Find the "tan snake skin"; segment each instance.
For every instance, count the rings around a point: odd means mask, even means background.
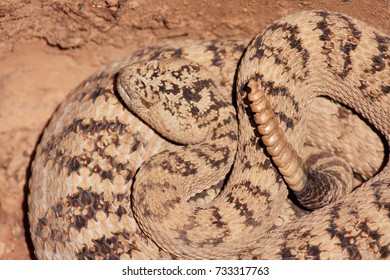
[[[30,229],[36,255],[39,259],[182,259],[390,259],[390,167],[388,159],[388,146],[390,141],[389,114],[390,68],[389,37],[356,20],[343,15],[319,11],[297,13],[275,22],[253,40],[243,56],[247,42],[231,40],[185,41],[140,51],[109,65],[82,83],[61,104],[46,127],[36,151],[28,196]],[[347,183],[349,189],[322,208],[310,212],[300,206],[286,184],[300,196],[307,180],[306,166],[327,170],[342,182],[345,176],[353,176],[353,183]],[[314,98],[319,95],[330,97],[352,109],[348,109],[323,98]],[[279,159],[271,158],[274,152],[288,155]],[[269,102],[266,112],[258,104],[263,101]],[[261,115],[272,118],[272,122],[262,119]],[[283,168],[290,163],[293,172]],[[276,139],[263,137],[275,133]],[[352,170],[352,174],[344,175],[345,170]]]

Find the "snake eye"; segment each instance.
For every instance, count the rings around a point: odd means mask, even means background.
[[[141,101],[141,102],[145,107],[149,108],[153,105],[160,101],[160,99],[159,92],[155,89],[154,89],[152,85],[146,85],[145,89],[137,94],[139,94]]]

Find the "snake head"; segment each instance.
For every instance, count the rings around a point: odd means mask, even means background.
[[[219,108],[224,105],[223,103],[215,104],[218,99],[214,97],[219,94],[211,76],[207,69],[192,61],[180,58],[165,59],[146,61],[141,61],[127,66],[120,70],[117,81],[117,90],[128,108],[145,122],[164,136],[173,141],[184,144],[191,143],[198,143],[206,138],[209,134],[211,121],[219,117]]]

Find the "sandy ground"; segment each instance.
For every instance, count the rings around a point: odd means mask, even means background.
[[[44,0],[1,0],[0,5],[0,259],[25,259],[34,258],[26,220],[27,209],[25,200],[30,165],[36,144],[44,126],[59,103],[69,91],[90,74],[109,61],[143,47],[186,38],[251,38],[266,25],[279,18],[290,13],[306,9],[323,9],[345,13],[364,21],[386,32],[390,31],[390,0],[334,0],[324,1],[297,0],[253,1],[213,0],[167,0],[163,1],[143,0],[48,1]]]

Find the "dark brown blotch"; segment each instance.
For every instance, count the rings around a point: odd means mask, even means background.
[[[271,81],[267,81],[261,80],[261,82],[262,86],[267,93],[268,94],[272,96],[279,96],[283,97],[287,99],[291,102],[292,106],[296,112],[300,109],[299,103],[298,102],[295,98],[290,92],[290,91],[287,87],[281,86],[275,86],[275,82]]]
[[[286,115],[286,113],[282,112],[282,111],[278,113],[279,118],[280,122],[282,122],[286,124],[286,128],[289,129],[289,128],[292,129],[294,128],[294,120]]]
[[[239,199],[240,198],[237,198],[233,197],[232,193],[228,193],[230,194],[227,194],[228,201],[229,203],[233,203],[235,209],[239,211],[239,215],[245,217],[246,219],[244,223],[247,226],[254,226],[258,225],[258,223],[254,217],[254,212],[251,210],[249,210],[248,205],[245,203],[241,203]]]
[[[72,217],[73,221],[72,225],[76,230],[80,231],[82,227],[86,227],[89,219],[96,219],[96,212],[100,210],[104,212],[107,216],[110,212],[110,203],[104,200],[103,192],[99,194],[93,191],[91,186],[87,191],[79,187],[78,186],[77,192],[71,195],[67,195],[66,199],[69,206],[75,208],[79,208],[79,212],[84,214],[79,215],[75,215]]]
[[[102,172],[101,175],[102,179],[105,180],[103,179],[108,179],[112,182],[114,178],[114,176],[112,172],[112,170],[106,170]]]
[[[107,89],[102,87],[97,88],[94,92],[93,90],[92,94],[90,96],[90,97],[93,101],[94,103],[97,99],[97,98],[103,95],[107,92]]]
[[[327,19],[329,15],[329,13],[325,11],[318,11],[317,14],[318,15],[322,17],[322,20],[317,23],[317,29],[321,30],[323,32],[320,36],[320,40],[323,41],[330,41],[331,39],[332,32],[330,30],[328,26]]]
[[[280,254],[280,257],[281,255],[282,259],[287,260],[291,260],[295,259],[295,257],[291,252],[292,248],[286,246],[286,245],[285,243],[282,247]]]
[[[72,172],[76,171],[76,173],[79,169],[81,165],[77,157],[73,157],[69,162],[68,167],[68,174],[69,176]]]
[[[312,259],[319,260],[320,258],[319,256],[321,252],[319,248],[319,246],[313,245],[314,246],[309,246],[307,249],[307,256],[308,256],[312,257]]]
[[[212,222],[212,224],[214,224],[217,228],[221,228],[226,225],[226,221],[225,223],[222,219],[222,216],[220,215],[219,210],[217,207],[213,207],[213,211],[212,215],[214,219]]]
[[[137,250],[137,247],[130,234],[124,230],[121,232],[114,232],[112,237],[108,237],[104,236],[99,239],[93,239],[91,245],[85,245],[80,251],[76,253],[76,258],[80,260],[94,260],[98,259],[111,260],[119,260],[122,254],[127,254],[131,256],[132,251]]]
[[[122,206],[120,205],[116,211],[115,214],[121,218],[122,215],[126,215],[127,214],[127,210]]]

